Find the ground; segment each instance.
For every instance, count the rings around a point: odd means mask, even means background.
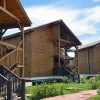
[[[70,94],[59,96],[48,98],[42,100],[86,100],[91,97],[96,95],[97,94],[96,90],[86,90],[88,91],[83,91],[78,93]]]

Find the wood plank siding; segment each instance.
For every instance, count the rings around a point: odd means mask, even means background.
[[[66,47],[71,48],[69,47],[80,45],[81,43],[77,38],[71,31],[64,23],[61,19],[60,21],[57,21],[44,25],[31,29],[25,31],[24,42],[24,50],[25,62],[24,60],[25,66],[25,77],[43,76],[52,76],[53,74],[53,69],[55,65],[54,60],[55,56],[57,56],[60,60],[60,49]],[[4,42],[5,41],[12,44],[17,45],[18,45],[19,42],[17,41],[20,41],[20,33],[18,33],[4,38]],[[62,38],[59,38],[60,37]]]
[[[78,60],[79,70],[80,74],[99,74],[100,72],[100,43],[99,43],[97,44],[96,44],[92,46],[86,48],[80,49],[79,48],[78,55]]]
[[[52,25],[48,27],[37,28],[33,31],[31,32],[25,33],[25,42],[24,40],[25,48],[24,46],[25,52],[25,76],[29,77],[38,76],[48,76],[52,75],[52,70],[54,62],[53,63],[54,59],[53,61],[54,50],[53,39],[56,38],[58,31],[58,25]],[[20,40],[20,35],[15,36],[4,39],[4,42],[5,40],[8,44],[9,43],[13,44],[17,46]]]

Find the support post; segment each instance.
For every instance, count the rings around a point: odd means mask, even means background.
[[[90,57],[89,48],[87,52],[88,52],[88,74],[91,74],[90,62]]]
[[[58,37],[59,41],[58,39],[59,45],[59,76],[60,74],[60,24],[59,26]]]
[[[78,83],[80,83],[80,76],[79,72],[78,59],[78,46],[76,46],[76,71],[78,74]]]
[[[11,99],[12,95],[12,81],[10,80],[8,80],[7,85],[7,100],[11,100],[12,98]]]
[[[22,25],[22,65],[23,63],[22,72],[22,77],[24,77],[24,27]]]
[[[25,81],[26,80],[22,79],[22,95],[21,93],[22,97],[22,100],[25,100]]]
[[[6,0],[3,0],[3,5],[6,10]]]

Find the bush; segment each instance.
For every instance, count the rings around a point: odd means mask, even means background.
[[[85,77],[81,77],[80,79],[80,83],[84,83],[82,84],[88,83],[88,79]]]
[[[92,83],[91,85],[91,89],[97,89],[98,87],[97,83]]]
[[[96,76],[96,81],[99,82],[100,82],[100,75]]]
[[[62,95],[63,93],[63,88],[62,87],[60,88],[56,88],[58,87],[54,84],[52,84],[48,83],[50,84],[44,83],[40,84],[42,85],[36,85],[36,87],[33,92],[33,94],[31,98],[31,100],[39,100],[47,97],[51,97],[59,95]]]
[[[69,77],[64,76],[62,80],[64,83],[69,83],[70,82],[68,78]]]

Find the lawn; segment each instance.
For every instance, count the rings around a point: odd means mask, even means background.
[[[47,97],[53,96],[66,94],[79,92],[82,91],[91,89],[91,84],[79,84],[71,83],[69,84],[61,83],[47,84],[43,83],[45,84],[32,86],[26,88],[26,94],[31,94],[38,97],[39,98],[33,100],[36,100],[41,99]],[[34,99],[29,99],[32,100]],[[40,95],[40,99],[39,97]]]
[[[87,100],[100,100],[100,95],[96,95],[96,96],[90,98]]]

